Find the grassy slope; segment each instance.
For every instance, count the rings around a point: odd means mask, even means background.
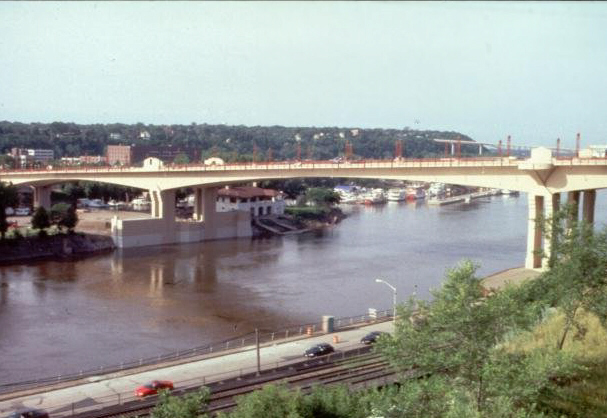
[[[576,379],[563,383],[562,385],[543,394],[539,401],[540,406],[548,413],[556,416],[593,418],[607,417],[607,332],[594,315],[582,312],[579,318],[586,331],[583,336],[575,331],[571,332],[565,341],[563,349],[573,354],[578,362],[586,366],[586,371],[579,374]],[[516,345],[521,349],[530,349],[542,347],[556,347],[557,342],[562,334],[564,319],[563,314],[555,313],[535,329],[534,333],[524,336]]]

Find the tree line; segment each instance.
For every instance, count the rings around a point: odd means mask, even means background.
[[[437,143],[432,140],[438,138],[468,141],[473,140],[462,133],[449,131],[402,129],[373,129],[326,127],[300,127],[191,124],[186,125],[116,124],[81,124],[57,122],[49,123],[25,123],[0,121],[0,153],[5,154],[13,147],[54,149],[56,159],[86,155],[104,155],[107,145],[168,145],[199,149],[203,160],[212,156],[220,157],[227,161],[253,161],[306,159],[323,160],[345,155],[347,146],[351,151],[351,158],[382,159],[395,157],[396,141],[402,141],[402,155],[411,158],[441,156],[444,152],[444,144]],[[476,154],[476,147],[462,146],[462,154]]]

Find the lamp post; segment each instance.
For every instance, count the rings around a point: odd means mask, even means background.
[[[390,287],[393,292],[393,320],[394,324],[396,320],[396,312],[397,296],[397,292],[396,288],[384,280],[380,279],[375,279],[376,284],[377,283],[382,283]]]

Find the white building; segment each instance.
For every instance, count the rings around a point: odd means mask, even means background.
[[[226,212],[238,210],[243,211],[247,211],[254,217],[269,215],[280,215],[284,214],[285,203],[282,193],[278,191],[270,189],[266,189],[255,187],[248,186],[244,187],[235,187],[219,189],[218,192],[216,208],[218,212]]]

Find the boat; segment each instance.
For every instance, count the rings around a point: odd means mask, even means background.
[[[424,199],[426,195],[425,190],[423,187],[419,186],[409,186],[406,191],[406,198],[407,200],[411,200]]]
[[[392,188],[388,190],[387,196],[387,200],[390,201],[402,201],[406,200],[407,194],[407,193],[406,189],[398,188]]]
[[[442,196],[446,194],[446,188],[445,184],[441,183],[432,183],[429,188],[428,191],[428,195],[431,196]]]
[[[126,209],[127,205],[125,202],[111,200],[106,204],[108,205],[110,209],[117,210],[121,210]]]
[[[361,199],[363,204],[369,205],[385,203],[386,201],[386,197],[382,189],[373,189],[373,190],[364,194]]]
[[[151,201],[147,200],[143,198],[137,198],[132,200],[131,204],[133,209],[139,211],[143,211],[150,210],[151,206]]]

